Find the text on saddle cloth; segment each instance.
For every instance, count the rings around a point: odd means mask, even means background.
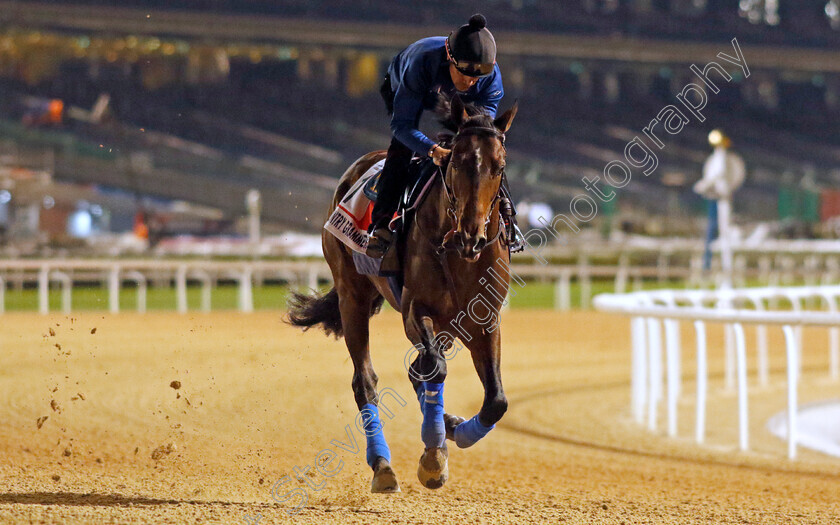
[[[365,254],[368,242],[367,230],[371,223],[371,216],[373,203],[364,190],[367,184],[381,173],[385,160],[383,159],[373,165],[361,176],[340,201],[324,226],[325,229],[354,251]]]
[[[334,235],[342,242],[356,252],[365,253],[368,241],[367,231],[371,223],[371,216],[376,196],[378,179],[385,161],[381,160],[369,168],[356,182],[341,200],[325,225],[325,229]],[[406,191],[392,222],[392,228],[401,215],[419,204],[434,182],[434,174],[438,168],[429,159],[423,158],[414,158],[406,175],[409,179]]]

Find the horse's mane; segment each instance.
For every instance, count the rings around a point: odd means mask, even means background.
[[[450,144],[452,139],[459,129],[451,119],[451,106],[452,98],[442,94],[439,95],[437,105],[435,110],[438,116],[439,123],[448,131],[438,133],[438,140],[446,144]],[[464,108],[469,118],[462,123],[461,129],[472,127],[486,127],[491,128],[494,126],[493,119],[484,108],[471,103],[464,103]]]

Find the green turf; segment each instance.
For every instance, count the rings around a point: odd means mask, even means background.
[[[105,311],[109,308],[107,287],[74,287],[72,293],[72,311]],[[253,301],[255,309],[284,309],[288,290],[287,286],[273,285],[253,288]],[[38,295],[35,289],[14,290],[6,290],[5,305],[7,311],[36,311],[38,307]],[[176,310],[176,293],[174,287],[160,288],[150,287],[147,291],[147,310]],[[238,288],[232,285],[224,285],[211,289],[211,309],[216,310],[233,310],[237,308]],[[122,288],[120,295],[120,311],[131,311],[137,308],[137,288]],[[197,286],[188,286],[187,291],[188,310],[199,310],[201,306],[201,288]],[[61,310],[62,292],[57,289],[51,289],[49,296],[50,311],[57,311]]]
[[[543,309],[554,307],[555,285],[550,282],[527,281],[523,288],[514,284],[512,290],[516,293],[510,297],[512,308],[522,308]],[[108,311],[108,291],[106,287],[88,286],[78,286],[73,288],[72,297],[72,311]],[[255,310],[285,309],[289,287],[284,285],[253,286],[253,300]],[[7,289],[5,296],[5,307],[7,311],[38,311],[38,294],[36,288],[20,289]],[[176,310],[176,293],[173,287],[149,287],[147,293],[147,310]],[[224,284],[212,289],[211,298],[211,310],[237,310],[238,287],[231,284]],[[136,311],[137,299],[137,288],[127,287],[120,291],[120,311]],[[201,305],[201,287],[188,285],[187,292],[188,310],[199,310]],[[614,285],[613,280],[593,280],[591,290],[593,295],[613,291]],[[61,311],[61,290],[51,288],[49,296],[50,311]],[[673,281],[662,284],[655,281],[645,281],[643,289],[653,289],[666,287],[683,288],[684,283]],[[580,308],[580,284],[574,280],[571,284],[572,308]]]

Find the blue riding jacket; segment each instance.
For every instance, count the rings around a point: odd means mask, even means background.
[[[457,93],[450,75],[445,46],[446,37],[429,37],[413,43],[394,57],[388,69],[392,90],[395,94],[393,113],[390,126],[394,136],[406,146],[421,156],[426,155],[435,143],[418,129],[420,117],[424,109],[434,109],[437,103],[438,94],[442,93],[450,96]],[[467,92],[457,92],[464,102],[471,103],[484,108],[495,118],[498,105],[504,94],[500,69],[496,63],[492,74],[481,78]]]

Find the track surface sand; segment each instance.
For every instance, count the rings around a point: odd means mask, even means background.
[[[345,427],[354,424],[356,410],[350,386],[352,366],[343,344],[313,332],[303,334],[280,323],[280,313],[149,314],[48,316],[9,314],[2,317],[0,356],[0,523],[628,523],[840,523],[840,461],[805,452],[796,463],[784,460],[785,445],[765,431],[762,418],[784,408],[782,352],[774,350],[772,385],[751,394],[753,453],[735,453],[735,433],[711,429],[707,448],[693,446],[691,383],[686,383],[678,441],[647,433],[629,421],[629,323],[626,319],[588,312],[567,313],[512,311],[503,315],[503,380],[512,405],[497,429],[472,449],[450,451],[450,482],[437,492],[422,488],[414,475],[422,447],[419,437],[420,415],[402,364],[408,346],[395,313],[386,312],[374,319],[372,353],[381,388],[392,387],[408,404],[388,403],[394,417],[383,422],[403,492],[395,495],[371,495],[362,436],[352,429],[361,451],[355,455],[330,444],[332,440],[350,443]],[[469,418],[479,409],[483,393],[467,354],[452,359],[445,395],[447,410]],[[720,389],[721,352],[712,351],[710,421],[734,428],[735,398]],[[838,397],[838,385],[824,380],[824,351],[806,352],[806,380],[816,387],[803,389],[803,400]],[[339,454],[328,467],[341,470],[330,479],[310,469],[305,481],[294,479],[293,468],[313,464],[318,453],[329,447]],[[271,498],[270,486],[289,475],[279,494],[297,487],[308,499],[295,516],[287,515],[299,497],[279,504]],[[694,351],[686,350],[684,367],[688,378]],[[823,348],[820,334],[813,335],[815,348]],[[683,330],[687,346],[693,335]]]

